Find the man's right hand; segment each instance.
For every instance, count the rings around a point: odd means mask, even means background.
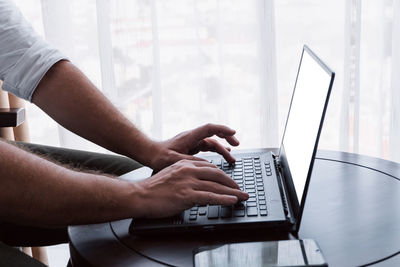
[[[201,205],[205,204],[228,205],[233,205],[239,201],[248,200],[248,194],[240,190],[237,184],[221,170],[214,165],[207,162],[186,160],[182,160],[162,170],[153,176],[136,184],[139,188],[140,199],[140,203],[135,203],[137,210],[135,213],[141,217],[148,218],[158,218],[172,216],[197,204]]]

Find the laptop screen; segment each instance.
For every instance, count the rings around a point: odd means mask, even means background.
[[[329,92],[333,75],[319,60],[315,58],[307,48],[304,48],[303,54],[292,99],[290,110],[288,115],[284,137],[282,141],[282,145],[295,189],[298,201],[302,204],[302,198],[309,171],[313,158],[314,149],[317,144],[320,126],[322,126],[322,122],[325,106]]]

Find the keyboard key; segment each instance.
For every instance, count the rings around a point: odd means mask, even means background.
[[[250,194],[250,193],[254,193],[255,195],[256,191],[255,189],[247,189],[246,192]]]
[[[234,210],[233,215],[234,213],[234,217],[244,217],[245,215],[245,210],[243,209],[241,210]]]
[[[217,165],[221,165],[222,163],[222,159],[220,158],[215,159],[213,160],[213,164]]]
[[[264,191],[264,187],[262,186],[257,186],[257,191]]]
[[[259,193],[258,191],[258,195],[261,196],[265,196],[265,192],[264,191],[260,191]]]
[[[261,205],[266,205],[266,201],[264,200],[260,200],[259,203]]]
[[[267,206],[265,205],[259,205],[260,210],[266,210],[267,208]]]
[[[195,211],[191,210],[190,213],[190,215],[197,215],[197,211]]]
[[[258,212],[257,207],[247,207],[247,216],[257,216],[258,214]]]
[[[272,172],[267,172],[267,176],[272,176]]]
[[[221,206],[221,210],[220,214],[221,212],[220,216],[223,218],[228,218],[232,217],[232,207],[230,206]]]
[[[247,202],[256,202],[256,197],[252,197],[248,199]],[[265,203],[264,202],[264,204],[265,204]]]
[[[197,216],[195,215],[190,215],[189,218],[189,220],[196,220],[197,218]]]
[[[265,196],[263,195],[259,195],[258,198],[260,200],[265,200]]]
[[[215,219],[219,217],[219,206],[213,205],[212,206],[208,206],[208,218],[211,219]]]
[[[206,215],[207,211],[207,207],[200,207],[198,211],[198,214],[202,216]]]
[[[249,198],[254,197],[257,195],[254,193],[247,193],[249,194]]]
[[[255,202],[247,202],[247,207],[256,207],[257,205],[257,203]]]
[[[245,207],[244,203],[240,202],[241,203],[238,203],[233,206],[234,210],[244,210],[245,208]]]
[[[260,210],[260,215],[263,216],[267,216],[268,214],[267,210]]]

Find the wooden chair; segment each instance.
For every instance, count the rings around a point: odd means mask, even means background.
[[[1,89],[1,80],[0,82],[0,137],[9,140],[21,141],[30,142],[28,125],[25,119],[25,101],[13,95],[6,92]],[[45,264],[48,265],[48,259],[45,247],[23,247],[22,251]]]

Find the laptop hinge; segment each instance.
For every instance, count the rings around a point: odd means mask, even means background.
[[[295,221],[288,197],[289,197],[287,193],[286,194],[287,187],[285,184],[283,177],[284,174],[282,170],[282,167],[279,161],[279,156],[271,152],[275,167],[277,175],[279,188],[280,189],[281,197],[285,214],[285,215],[292,226],[293,230],[294,230],[295,226]]]

